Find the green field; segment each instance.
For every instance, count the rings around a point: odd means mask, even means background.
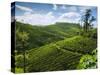
[[[15,71],[17,73],[22,73],[25,67],[25,71],[28,72],[38,72],[51,71],[68,70],[83,69],[90,68],[97,65],[96,62],[98,61],[95,59],[96,52],[93,50],[96,50],[97,46],[97,38],[95,37],[96,35],[96,28],[92,29],[91,32],[85,35],[81,35],[81,30],[79,25],[78,24],[70,23],[58,23],[46,26],[33,26],[31,25],[18,22],[16,22],[16,42],[15,59],[15,66],[16,64]],[[83,67],[85,64],[81,66],[80,64],[84,64],[81,61],[85,62],[83,58],[86,57],[87,57],[91,59],[92,61],[87,60],[89,64],[90,63],[93,63],[88,65],[92,65],[88,67]],[[24,63],[24,58],[23,54],[25,50],[25,61]],[[27,38],[26,42],[25,39],[22,39],[22,40],[20,39],[26,37],[27,37]],[[24,33],[24,36],[20,36],[23,35]],[[94,51],[95,53],[93,53]],[[95,66],[94,68],[96,68]],[[95,57],[92,57],[93,56]]]

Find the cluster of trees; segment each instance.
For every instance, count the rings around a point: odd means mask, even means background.
[[[84,12],[84,16],[83,14],[80,21],[81,23],[80,22],[81,26],[80,24],[81,28],[80,26],[81,30],[80,34],[86,36],[97,39],[97,28],[93,28],[94,24],[92,23],[96,21],[96,19],[92,14],[92,10],[90,9],[86,9],[85,14]]]
[[[86,9],[86,11],[84,15],[83,15],[81,19],[83,26],[84,33],[85,32],[87,32],[92,29],[93,25],[93,23],[96,19],[93,15],[92,17],[92,13],[91,9]]]
[[[97,42],[97,28],[93,28],[93,22],[97,20],[96,19],[92,14],[92,13],[91,9],[87,9],[81,19],[81,25],[82,23],[81,27],[82,25],[81,29],[82,27],[81,31],[82,29],[81,34],[83,36],[90,37],[94,39],[96,39]],[[94,49],[91,54],[87,54],[82,56],[79,62],[79,64],[77,68],[80,69],[94,68],[97,68],[97,49]]]

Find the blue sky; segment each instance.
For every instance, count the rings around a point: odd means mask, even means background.
[[[67,22],[74,23],[78,23],[81,17],[84,13],[86,9],[91,9],[92,11],[92,15],[97,18],[97,9],[96,7],[88,6],[82,6],[68,5],[52,4],[34,3],[18,2],[16,2],[15,6],[16,7],[12,6],[12,10],[14,7],[16,12],[15,15],[16,20],[21,22],[30,24],[35,25],[46,25],[53,24],[57,22]],[[94,24],[98,24],[96,22],[98,21],[95,21]]]

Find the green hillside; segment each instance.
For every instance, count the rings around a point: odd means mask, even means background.
[[[77,35],[79,31],[79,25],[78,24],[68,23],[57,23],[53,25],[41,26],[33,26],[28,24],[24,24],[19,22],[16,22],[16,32],[20,32],[24,31],[28,33],[29,33],[29,38],[28,42],[30,45],[25,49],[29,49],[39,47],[50,43],[65,39],[66,38],[67,38]],[[18,50],[22,50],[18,47],[18,45],[16,45],[16,49]],[[17,40],[16,43],[17,44],[19,44],[17,43],[21,41],[17,39],[15,40]],[[17,34],[16,35],[17,37]]]
[[[94,48],[96,48],[95,40],[89,39],[90,38],[85,38],[80,36],[76,36],[74,37],[60,41],[46,45],[34,50],[34,49],[28,52],[29,57],[30,61],[29,59],[30,62],[28,70],[33,72],[34,71],[50,71],[59,70],[76,69],[80,59],[83,54],[91,53]],[[87,45],[83,46],[81,43],[80,45],[80,42],[85,42],[83,43]],[[86,42],[83,41],[88,41]],[[65,47],[67,48],[64,48]]]
[[[87,61],[86,63],[91,59],[92,60],[93,60],[92,65],[90,61],[89,64],[90,62],[89,66],[96,66],[96,60],[98,60],[94,57],[97,57],[93,53],[94,51],[97,47],[97,33],[95,28],[91,29],[91,31],[87,33],[83,32],[80,31],[80,27],[78,24],[68,23],[56,23],[51,25],[43,26],[39,26],[26,24],[18,22],[16,22],[16,43],[15,58],[14,55],[12,55],[15,59],[15,71],[16,73],[31,72],[35,72],[52,71],[67,70],[80,69],[87,68],[86,64],[85,64],[84,65],[85,60]],[[89,60],[87,59],[85,59],[86,57],[89,58]],[[24,56],[24,51],[25,53],[25,59]],[[85,57],[84,60],[83,59],[83,57]],[[25,72],[24,70],[25,67]],[[88,57],[86,56],[90,56]],[[95,65],[94,63],[95,61]],[[82,63],[82,65],[80,64]],[[85,67],[83,66],[85,65]],[[81,61],[82,59],[82,62]],[[91,56],[91,58],[90,57]]]

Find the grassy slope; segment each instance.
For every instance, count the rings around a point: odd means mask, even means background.
[[[28,49],[39,47],[50,43],[52,42],[56,42],[60,40],[62,40],[68,37],[68,38],[76,35],[79,30],[79,25],[75,24],[67,23],[57,23],[53,25],[43,26],[33,26],[28,24],[24,24],[22,23],[16,22],[16,29],[20,31],[24,30],[24,31],[29,33],[29,37],[30,37],[28,42],[30,45],[29,44]]]
[[[90,38],[86,38],[81,36],[76,36],[79,31],[79,26],[75,24],[63,23],[57,23],[53,25],[45,26],[34,26],[17,22],[16,25],[16,29],[19,29],[20,31],[24,30],[24,31],[29,33],[30,34],[29,37],[30,37],[28,43],[31,44],[27,47],[32,50],[27,51],[26,56],[28,56],[28,60],[27,61],[28,63],[27,68],[27,72],[45,71],[63,70],[65,70],[76,69],[80,59],[83,54],[89,54],[93,51],[92,50],[96,48],[96,40]],[[18,70],[20,69],[20,65],[17,69]],[[22,63],[23,65],[23,62],[19,62]],[[17,62],[19,63],[18,60]]]
[[[46,45],[34,50],[34,49],[29,51],[28,53],[29,55],[29,60],[30,62],[28,67],[28,71],[49,71],[60,70],[75,69],[77,66],[82,55],[82,54],[86,54],[89,52],[90,54],[92,50],[96,48],[95,40],[87,38],[86,38],[79,36],[75,36],[75,37],[63,40],[64,41],[59,41],[55,43],[53,43]],[[80,43],[84,42],[83,43],[83,44]],[[85,44],[84,46],[82,45]],[[64,48],[65,47],[67,48]],[[71,48],[73,49],[70,49]],[[87,51],[88,49],[88,52]]]

